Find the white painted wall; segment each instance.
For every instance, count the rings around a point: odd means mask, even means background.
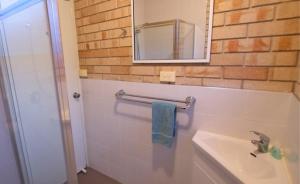
[[[198,129],[204,130],[249,140],[253,137],[248,130],[256,130],[262,132],[271,137],[272,142],[279,145],[284,145],[285,137],[293,141],[292,146],[288,145],[286,149],[295,150],[294,145],[299,145],[298,139],[293,139],[299,134],[289,122],[292,94],[269,92],[229,89],[155,84],[133,83],[128,82],[93,80],[82,80],[84,95],[84,99],[89,165],[95,169],[116,179],[125,184],[189,184],[193,183],[202,184],[197,175],[198,171],[193,159],[195,155],[192,144],[192,137]],[[171,150],[158,145],[152,145],[151,138],[151,107],[147,105],[117,102],[114,95],[120,88],[130,93],[153,96],[183,99],[187,96],[194,96],[197,100],[193,113],[178,113],[177,119],[179,126],[176,144]],[[298,168],[291,166],[292,172],[297,177]]]
[[[195,0],[134,0],[135,6],[135,12],[139,15],[136,20],[137,25],[147,23],[177,19],[182,19],[191,23],[197,24],[198,26],[202,26],[203,22],[206,23],[206,13],[207,1]]]
[[[10,133],[9,134],[9,129],[4,111],[4,108],[1,96],[1,90],[0,92],[0,173],[1,183],[14,184],[21,184],[21,181],[19,172],[16,159],[15,154],[13,150],[13,146]]]
[[[285,152],[287,160],[287,164],[288,168],[291,172],[291,177],[295,184],[298,184],[300,181],[299,174],[300,176],[300,164],[300,159],[299,155],[300,151],[299,143],[300,143],[299,139],[300,117],[300,103],[298,99],[294,96],[291,95],[290,100],[291,105],[290,103],[289,113],[290,111],[287,127],[284,132],[286,136],[284,137],[283,144],[282,146],[285,147]]]

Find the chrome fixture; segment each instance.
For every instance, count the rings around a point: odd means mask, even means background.
[[[258,147],[257,151],[261,153],[267,153],[269,148],[270,138],[264,134],[256,131],[249,131],[252,133],[258,136],[259,136],[260,140],[251,140],[251,143],[257,146]]]
[[[122,38],[126,37],[127,33],[127,30],[123,28],[119,28],[123,31],[122,32],[120,35],[121,39]]]
[[[79,99],[81,95],[79,94],[81,93],[75,92],[73,94],[73,98],[75,99]]]
[[[139,95],[127,94],[124,90],[120,90],[115,94],[116,98],[122,100],[131,101],[139,103],[152,104],[152,101],[140,100],[140,98],[148,99],[152,99],[161,101],[165,101],[181,103],[185,104],[185,106],[178,106],[177,104],[177,108],[181,109],[186,110],[190,109],[195,103],[196,99],[194,97],[190,96],[188,97],[184,100],[179,100],[163,98],[156,97],[152,97]],[[132,98],[125,98],[127,97],[134,97]]]

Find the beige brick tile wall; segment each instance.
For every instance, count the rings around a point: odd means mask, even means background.
[[[106,80],[115,80],[150,83],[159,83],[159,71],[176,71],[176,85],[195,85],[230,88],[288,92],[293,91],[300,96],[300,69],[299,65],[300,61],[300,0],[215,0],[213,27],[213,36],[211,54],[211,62],[207,64],[158,64],[138,65],[132,63],[132,48],[131,41],[132,37],[131,24],[131,0],[75,0],[75,6],[80,62],[80,68],[88,70],[88,77]]]

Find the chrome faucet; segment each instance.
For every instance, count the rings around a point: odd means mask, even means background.
[[[251,143],[257,146],[258,148],[258,152],[263,153],[267,153],[269,149],[270,138],[264,134],[256,131],[250,131],[250,132],[255,134],[255,135],[259,136],[260,140],[251,140]]]

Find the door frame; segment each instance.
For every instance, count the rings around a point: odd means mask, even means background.
[[[49,22],[51,38],[54,69],[54,73],[56,84],[58,96],[60,114],[61,118],[61,125],[63,133],[63,141],[64,145],[66,162],[67,170],[68,184],[78,184],[76,169],[76,165],[75,156],[72,133],[70,112],[67,87],[65,70],[64,57],[61,34],[58,4],[58,0],[46,0],[48,13]]]
[[[46,9],[48,17],[49,24],[50,38],[52,51],[53,65],[53,69],[55,81],[55,85],[57,94],[57,98],[61,124],[63,141],[67,173],[67,184],[78,184],[76,169],[76,165],[74,149],[71,122],[70,112],[66,80],[65,68],[64,61],[64,57],[60,27],[58,0],[36,0],[33,2],[39,2],[44,1],[46,5]],[[4,104],[5,111],[9,121],[8,120],[9,127],[13,127],[15,123],[16,119],[13,114],[12,110],[9,105],[9,102]],[[5,70],[0,63],[0,88],[1,86],[4,92],[6,82],[3,80],[8,79],[5,75]],[[0,96],[5,102],[11,98],[11,93],[1,93]],[[25,0],[20,0],[19,4],[14,7],[17,7],[26,4],[32,4],[32,2]],[[22,173],[25,183],[29,182],[28,178],[25,173]],[[15,148],[18,148],[18,140],[15,139],[13,143]],[[18,132],[12,131],[13,137],[18,137]],[[22,167],[23,158],[18,158],[20,161],[19,166]],[[2,46],[2,50],[4,51],[4,46]],[[22,170],[21,168],[19,169],[24,171],[24,165]],[[21,155],[16,153],[19,157]]]

